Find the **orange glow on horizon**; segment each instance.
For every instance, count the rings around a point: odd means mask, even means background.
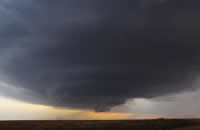
[[[6,114],[1,114],[3,119],[14,120],[22,119],[37,120],[43,119],[55,120],[68,120],[66,119],[73,120],[107,120],[126,119],[130,117],[129,113],[125,113],[105,112],[96,112],[89,110],[74,109],[66,108],[58,108],[49,106],[32,104],[19,101],[3,97],[0,97],[0,102],[1,112]]]

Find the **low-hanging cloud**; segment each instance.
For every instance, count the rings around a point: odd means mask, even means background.
[[[43,1],[35,0],[26,1],[24,0],[17,3],[16,1],[4,1],[0,2],[0,13],[3,17],[5,22],[0,23],[1,56],[0,69],[2,73],[2,77],[11,83],[29,90],[36,94],[41,100],[21,99],[36,103],[45,104],[62,107],[83,108],[90,108],[99,111],[106,111],[111,107],[116,105],[123,104],[127,99],[140,97],[145,98],[150,98],[192,89],[192,81],[199,75],[200,55],[199,43],[200,21],[198,17],[200,12],[197,0],[164,0],[166,1],[155,0],[151,2],[144,0],[88,0],[84,1],[78,0],[62,0],[58,1],[48,0]]]

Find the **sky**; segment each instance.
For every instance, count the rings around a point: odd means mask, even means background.
[[[200,60],[200,20],[199,16],[200,10],[198,6],[200,2],[196,0],[98,0],[61,0],[57,1],[53,0],[1,0],[0,3],[0,108],[0,120],[57,120],[67,119],[71,120],[81,119],[85,120],[90,119],[143,119],[166,118],[200,118],[200,74],[199,70]]]

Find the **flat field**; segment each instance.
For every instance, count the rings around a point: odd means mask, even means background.
[[[0,130],[200,130],[200,120],[194,119],[186,119],[182,120],[176,119],[158,119],[154,120],[103,120],[99,121],[93,120],[88,120],[82,121],[78,120],[74,121],[70,120],[64,121],[56,120],[58,121],[0,121]]]

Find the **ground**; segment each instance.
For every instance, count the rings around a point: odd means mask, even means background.
[[[0,130],[51,130],[100,130],[200,130],[200,120],[194,119],[187,120],[169,119],[157,119],[153,120],[112,120],[114,121],[109,120],[95,121],[96,120],[90,121],[91,120],[79,121],[58,121],[60,120],[54,121],[1,121],[0,124]]]

